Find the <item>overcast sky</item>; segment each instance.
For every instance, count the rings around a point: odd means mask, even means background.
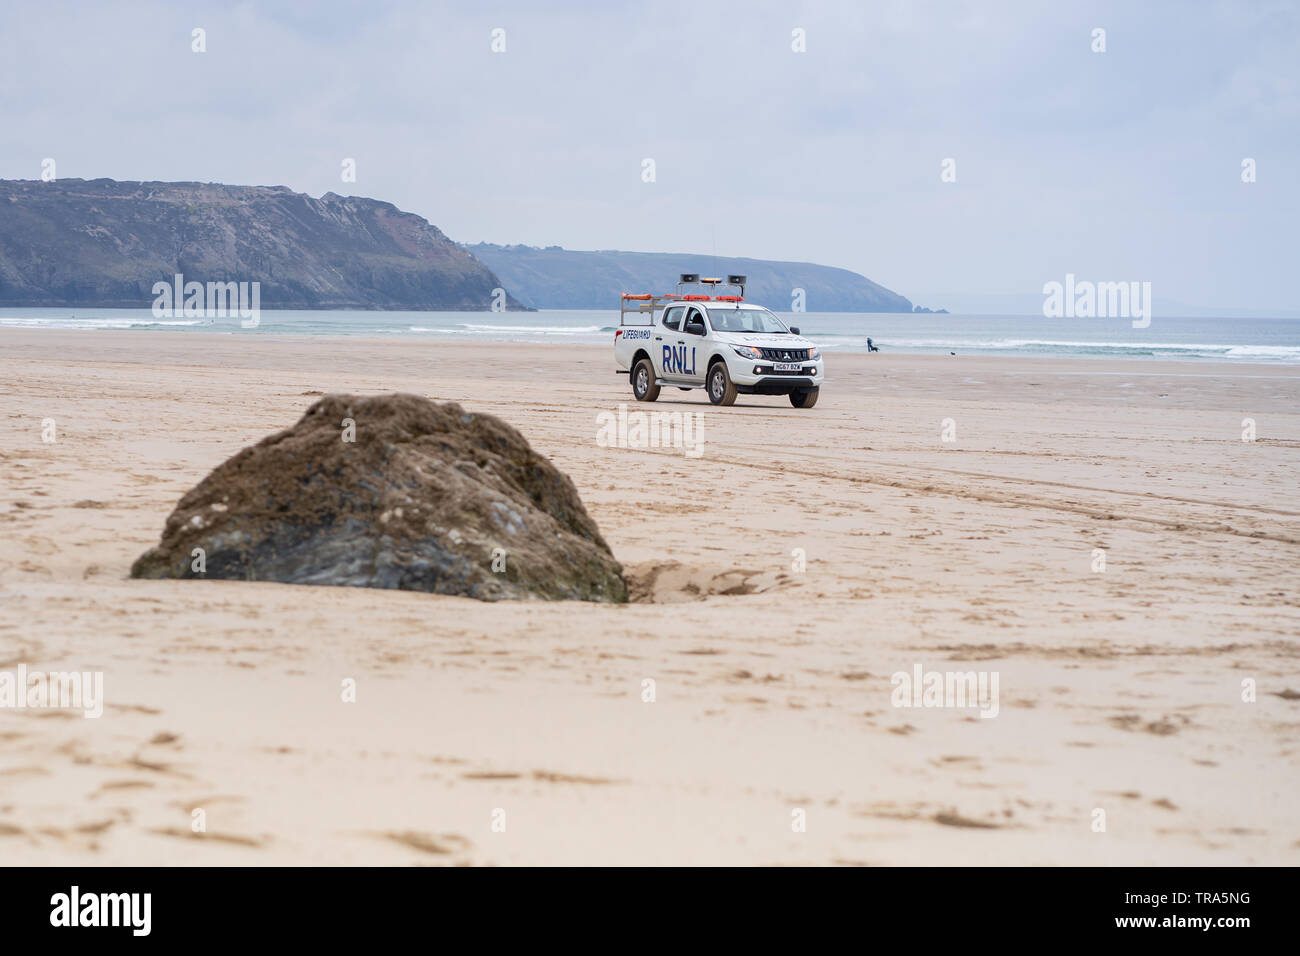
[[[1300,221],[1300,3],[1280,2],[902,2],[490,2],[23,3],[4,0],[0,53],[0,178],[37,179],[43,158],[55,158],[58,177],[216,181],[375,197],[424,216],[455,240],[683,252],[811,261],[853,269],[925,305],[925,294],[1040,294],[1043,284],[1071,272],[1082,279],[1151,281],[1155,295],[1201,306],[1298,310],[1297,228]],[[192,53],[192,29],[206,30],[206,53]],[[1242,183],[1244,158],[1256,160],[1257,183]],[[343,159],[356,160],[356,183],[341,181]],[[955,183],[940,180],[947,158],[955,160]],[[1105,53],[1093,52],[1095,28],[1105,29]],[[491,51],[496,28],[504,29],[505,53]],[[806,53],[792,50],[794,30],[804,30]],[[655,182],[642,181],[646,158],[655,162]]]

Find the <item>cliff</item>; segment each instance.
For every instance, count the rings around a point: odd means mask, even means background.
[[[70,179],[51,181],[0,181],[0,306],[150,307],[153,284],[183,273],[185,281],[259,282],[262,309],[488,310],[500,282],[491,270],[422,218],[385,202],[328,193],[318,199],[281,187]],[[521,308],[514,298],[506,298],[508,308]]]
[[[616,309],[622,292],[670,292],[682,272],[725,277],[730,273],[749,276],[746,298],[778,311],[791,311],[796,288],[804,290],[804,310],[811,312],[875,312],[912,313],[911,301],[850,270],[813,264],[673,253],[647,253],[612,251],[573,251],[557,247],[505,246],[483,243],[465,247],[499,276],[511,293],[526,304],[539,309]]]

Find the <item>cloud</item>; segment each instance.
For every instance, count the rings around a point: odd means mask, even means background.
[[[284,184],[310,193],[351,192],[383,199],[425,216],[456,239],[801,259],[852,268],[901,292],[1024,293],[1063,273],[1152,281],[1158,292],[1187,301],[1257,308],[1300,306],[1289,278],[1300,192],[1296,10],[1282,3],[855,3],[487,3],[460,7],[423,2],[200,4],[185,7],[146,2],[22,6],[7,12],[1,81],[0,175],[34,179],[48,155],[65,176]],[[1258,162],[1259,182],[1240,183],[1240,162],[1248,155]],[[340,182],[342,159],[357,160],[357,183]],[[1106,29],[1107,52],[1091,52],[1092,29]],[[207,53],[192,53],[193,28],[206,29]],[[939,180],[944,158],[956,160],[957,182]],[[807,53],[791,51],[793,29],[806,31]],[[656,182],[641,182],[641,162],[656,160]],[[494,28],[505,29],[506,53],[490,49]]]

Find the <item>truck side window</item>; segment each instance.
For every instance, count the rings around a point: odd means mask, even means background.
[[[682,314],[684,310],[683,307],[678,306],[670,309],[665,312],[662,322],[664,327],[675,331],[679,331]]]
[[[704,321],[699,311],[693,308],[689,313],[686,322],[684,332],[691,334],[703,336],[706,332]]]

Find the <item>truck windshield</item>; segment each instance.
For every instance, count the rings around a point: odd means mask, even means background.
[[[788,329],[776,315],[764,309],[709,308],[709,316],[715,331],[747,333],[787,333]]]

